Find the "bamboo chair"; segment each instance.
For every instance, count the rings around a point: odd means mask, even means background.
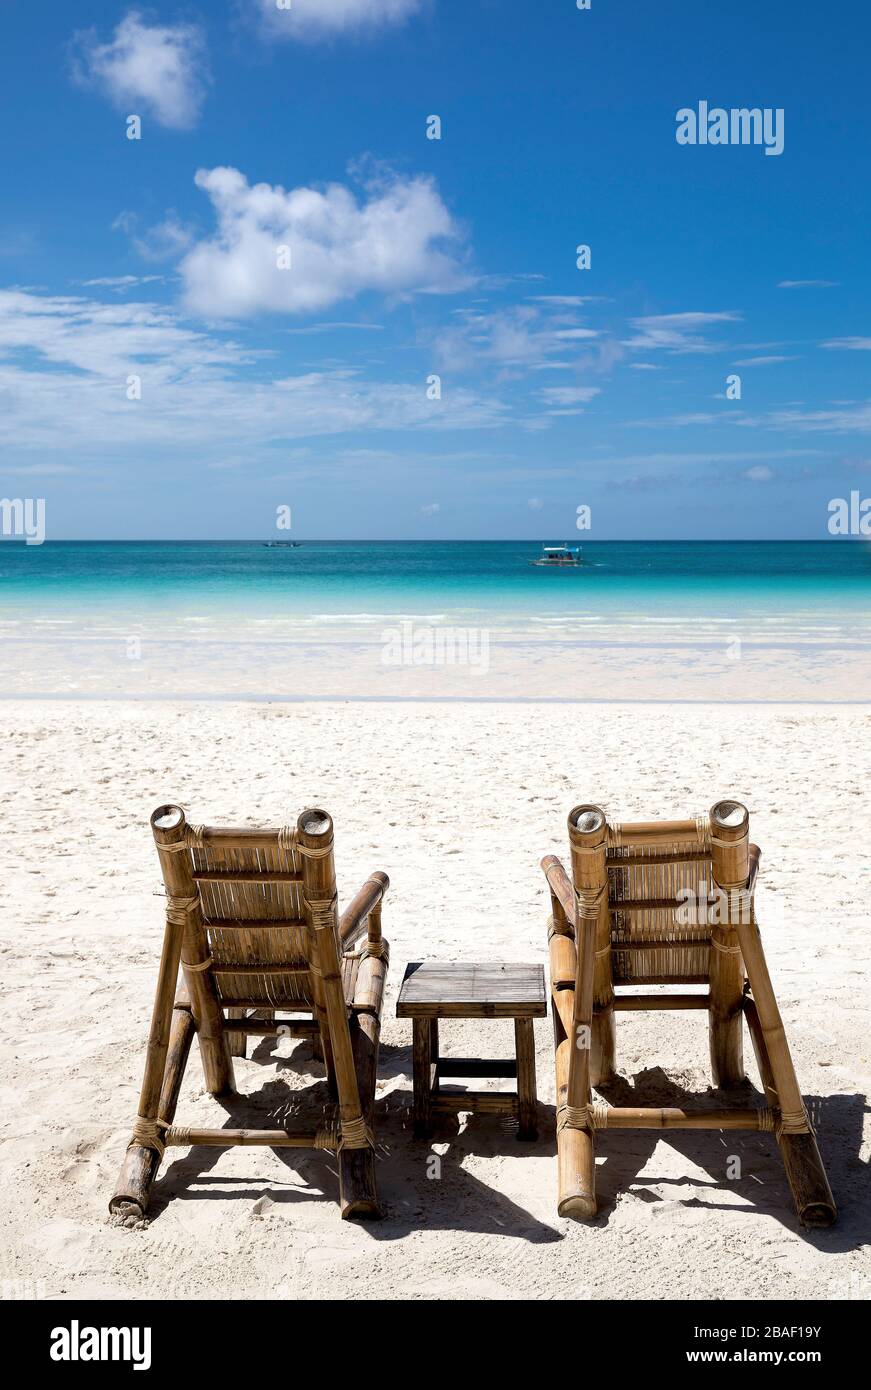
[[[308,809],[299,818],[296,829],[217,829],[189,826],[180,807],[169,805],[157,809],[150,820],[167,892],[166,925],[139,1109],[109,1210],[130,1221],[143,1217],[164,1150],[170,1146],[257,1146],[332,1149],[338,1153],[340,1207],[342,1218],[378,1216],[372,1125],[382,1002],[389,952],[381,933],[381,905],[389,882],[385,873],[373,873],[343,913],[338,917],[331,817],[319,809]],[[325,1064],[330,1095],[339,1103],[334,1115],[316,1131],[205,1129],[174,1126],[175,1110],[193,1036],[197,1034],[207,1090],[225,1098],[235,1094],[232,1055],[244,1055],[245,1037],[279,1033],[309,1037]],[[276,1020],[275,1010],[306,1016],[291,1022]],[[361,950],[351,950],[361,934],[367,934]],[[173,1002],[180,965],[183,979]]]
[[[760,850],[749,842],[749,817],[744,805],[722,800],[705,816],[683,821],[627,824],[610,823],[599,806],[579,805],[569,815],[572,882],[555,855],[541,861],[551,893],[552,919],[549,942],[556,1057],[559,1214],[587,1220],[596,1214],[594,1138],[596,1129],[615,1128],[767,1130],[775,1133],[800,1221],[811,1228],[831,1225],[837,1212],[798,1084],[763,951],[753,900]],[[622,1109],[592,1099],[591,1088],[607,1084],[615,1072],[615,1014],[616,1010],[707,1009],[713,1084],[724,1089],[744,1082],[742,1019],[747,1023],[765,1093],[766,1107],[740,1110]],[[617,986],[706,984],[707,992],[618,994]]]

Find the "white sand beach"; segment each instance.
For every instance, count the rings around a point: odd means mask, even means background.
[[[869,965],[871,711],[862,706],[81,702],[9,701],[0,755],[3,1014],[0,1276],[6,1296],[114,1298],[669,1299],[831,1299],[869,1296]],[[744,800],[763,854],[757,903],[769,964],[841,1217],[834,1229],[811,1233],[800,1230],[772,1135],[626,1132],[602,1135],[598,1143],[600,1215],[587,1227],[557,1217],[551,1023],[536,1022],[540,1140],[521,1145],[510,1122],[477,1116],[425,1143],[411,1138],[411,1026],[394,1015],[405,963],[426,958],[546,962],[547,891],[537,863],[546,852],[567,855],[566,815],[577,801],[597,801],[620,820],[691,814],[723,796]],[[364,1225],[339,1219],[334,1157],[305,1151],[178,1149],[164,1162],[145,1229],[111,1225],[107,1208],[136,1107],[163,926],[162,885],[147,820],[154,807],[171,799],[204,823],[285,824],[307,805],[322,805],[334,816],[341,905],[376,867],[391,875],[383,927],[392,947],[377,1100],[382,1222]],[[621,1014],[617,1065],[642,1100],[668,1105],[709,1085],[705,1016]],[[306,1042],[251,1041],[236,1076],[255,1113],[290,1089],[324,1101],[323,1073]],[[443,1050],[466,1055],[511,1052],[510,1023],[442,1025]],[[179,1120],[221,1126],[226,1113],[204,1090],[195,1043],[179,1107]],[[728,1156],[741,1159],[742,1179],[726,1178]],[[441,1177],[427,1176],[431,1153],[441,1156]],[[748,1071],[759,1081],[748,1043]]]

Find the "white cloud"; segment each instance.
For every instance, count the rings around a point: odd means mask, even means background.
[[[468,282],[454,251],[461,234],[431,179],[394,177],[369,186],[360,202],[346,186],[332,183],[322,191],[305,187],[290,190],[264,183],[251,186],[237,169],[220,167],[197,172],[196,183],[210,197],[218,221],[215,235],[196,244],[180,263],[186,307],[207,318],[242,318],[261,312],[297,313],[322,309],[367,291],[397,294],[456,291]]]
[[[778,430],[795,430],[800,432],[867,433],[871,428],[871,400],[854,404],[843,404],[836,409],[816,410],[778,410],[757,418],[746,417],[740,422],[754,428],[761,426]]]
[[[599,297],[566,295],[533,295],[526,298],[531,302],[540,303],[556,306],[578,308],[589,302],[598,302]]]
[[[188,24],[168,25],[148,25],[134,9],[122,19],[109,42],[100,43],[95,30],[81,31],[74,36],[74,75],[80,83],[101,89],[116,106],[129,114],[150,114],[165,127],[187,129],[194,125],[199,115],[208,79],[203,35],[198,26]]]
[[[871,338],[864,337],[853,336],[830,340],[822,343],[822,347],[828,349],[856,350],[861,351],[871,351]]]
[[[148,303],[103,302],[76,296],[52,296],[11,289],[0,294],[0,444],[17,456],[34,449],[49,463],[68,462],[74,454],[84,459],[152,456],[160,463],[181,458],[207,463],[209,450],[225,458],[229,451],[250,458],[251,449],[321,435],[388,430],[442,431],[495,428],[509,421],[509,412],[500,401],[457,386],[441,402],[428,401],[423,384],[368,379],[342,367],[290,375],[269,369],[270,356],[246,349],[232,339],[190,328],[173,312]],[[142,399],[127,400],[127,377],[141,377]]]
[[[733,408],[718,414],[699,412],[689,412],[677,415],[657,417],[638,420],[630,423],[643,427],[657,429],[665,427],[683,428],[695,426],[726,423],[734,425],[740,423],[742,418],[738,414]]]
[[[817,287],[815,288],[826,288],[835,287],[840,283],[821,279],[811,279],[809,280],[784,280],[778,283],[778,288],[789,289]]]
[[[768,482],[773,480],[775,476],[774,470],[770,467],[766,465],[754,465],[742,471],[739,476],[746,481],[755,482]]]
[[[351,331],[380,332],[384,330],[384,325],[366,322],[342,321],[324,321],[298,327],[286,328],[280,331],[291,336],[306,336],[335,331]]]
[[[544,503],[542,499],[538,497],[533,497],[528,499],[527,504],[530,510],[537,511],[543,509]]]
[[[439,365],[450,370],[467,370],[481,364],[509,369],[539,369],[545,367],[567,367],[573,364],[553,360],[555,354],[564,353],[573,343],[589,341],[598,337],[597,331],[576,325],[574,310],[522,306],[490,313],[462,311],[459,323],[440,332],[435,339],[435,349]]]
[[[127,275],[102,277],[87,280],[80,282],[85,288],[107,288],[119,293],[130,289],[135,286],[162,281],[163,277],[158,275],[152,275],[140,277],[132,274]]]
[[[709,352],[718,350],[717,345],[711,343],[701,335],[702,331],[714,325],[741,320],[741,314],[730,311],[716,313],[692,312],[640,317],[631,321],[637,335],[625,341],[624,346],[635,349],[652,350],[665,350],[675,353]]]
[[[591,460],[591,466],[609,473],[618,468],[633,467],[641,465],[695,468],[700,465],[752,463],[762,460],[783,461],[787,460],[813,458],[824,455],[825,451],[805,448],[801,449],[736,451],[670,452],[613,455]]]
[[[768,365],[772,365],[797,360],[795,356],[777,355],[769,355],[735,361],[734,365],[741,367]]]
[[[282,0],[254,0],[265,24],[266,31],[271,37],[310,41],[315,41],[341,34],[388,26],[401,23],[420,9],[422,0],[289,0]]]
[[[139,219],[135,213],[124,211],[117,216],[112,224],[112,230],[121,230],[128,236],[134,249],[144,260],[155,263],[171,260],[181,255],[189,249],[195,238],[194,230],[182,222],[174,210],[169,210],[161,221],[139,234],[136,229]]]
[[[563,387],[549,387],[541,389],[540,396],[548,408],[549,415],[563,415],[582,414],[584,405],[601,393],[601,388],[592,386],[567,386]]]
[[[434,515],[440,512],[441,508],[440,503],[434,502],[421,506],[420,511],[423,515]]]

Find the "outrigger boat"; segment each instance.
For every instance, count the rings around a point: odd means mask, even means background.
[[[582,565],[581,551],[580,547],[572,547],[565,544],[559,546],[542,546],[542,556],[528,563],[541,567],[576,567]]]

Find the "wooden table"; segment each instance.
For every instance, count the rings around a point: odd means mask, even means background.
[[[536,964],[505,964],[427,961],[408,964],[397,1004],[397,1017],[413,1019],[414,1136],[428,1139],[435,1115],[465,1112],[517,1116],[519,1139],[537,1138],[535,1060],[533,1018],[546,1016],[547,1008],[543,966]],[[516,1059],[494,1060],[439,1056],[439,1020],[452,1018],[514,1019]],[[517,1091],[441,1091],[440,1082],[455,1077],[516,1077]]]

